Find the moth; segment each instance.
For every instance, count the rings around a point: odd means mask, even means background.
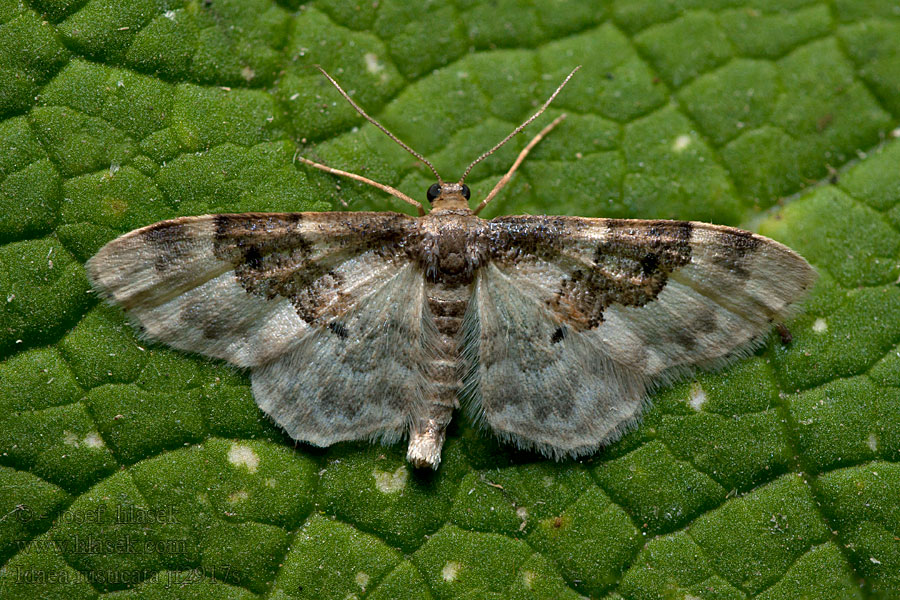
[[[108,242],[86,265],[97,294],[122,307],[145,337],[249,369],[257,405],[294,439],[319,446],[360,439],[391,443],[408,434],[407,460],[414,466],[437,468],[452,412],[459,407],[501,439],[557,459],[588,454],[620,437],[639,417],[650,391],[699,369],[715,369],[758,348],[771,328],[790,317],[817,274],[799,254],[770,239],[732,227],[697,222],[522,215],[484,220],[477,215],[503,188],[529,152],[565,115],[554,120],[532,139],[487,197],[472,211],[466,179],[471,169],[539,116],[573,75],[574,70],[531,118],[470,164],[457,182],[445,182],[431,163],[372,118],[323,70],[325,76],[357,111],[433,171],[437,181],[426,190],[431,212],[398,189],[300,157],[300,161],[319,170],[368,183],[417,208],[419,217],[393,212],[254,213],[189,216],[155,223]]]

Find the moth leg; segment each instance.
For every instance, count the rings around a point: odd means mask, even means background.
[[[446,437],[446,430],[452,418],[453,405],[449,406],[440,403],[429,404],[429,410],[427,414],[415,419],[410,427],[410,436],[407,454],[407,459],[415,468],[422,468],[429,467],[436,470],[440,464],[442,448]]]
[[[786,346],[792,343],[793,338],[791,332],[787,326],[783,323],[779,322],[780,323],[776,323],[776,328],[779,334],[782,344]]]

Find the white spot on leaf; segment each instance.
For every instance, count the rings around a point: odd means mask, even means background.
[[[228,459],[231,464],[237,467],[244,467],[251,473],[256,473],[259,463],[259,457],[251,447],[243,444],[233,443],[228,452]]]
[[[90,432],[83,438],[79,438],[78,434],[65,430],[63,433],[63,442],[67,445],[78,448],[82,446],[82,445],[88,448],[97,449],[105,447],[105,444],[100,436],[98,432]]]
[[[536,576],[534,572],[529,570],[525,570],[522,574],[523,583],[526,588],[531,589]]]
[[[376,469],[372,472],[375,479],[376,487],[383,493],[387,494],[399,492],[404,488],[408,478],[408,469],[404,466],[400,466],[393,472],[380,471]]]
[[[249,493],[245,490],[238,490],[228,495],[228,502],[235,503],[242,502],[249,499]]]
[[[826,332],[828,328],[827,322],[822,318],[817,318],[813,324],[812,327],[813,332],[820,334]]]
[[[371,52],[364,55],[364,59],[367,69],[369,73],[376,74],[382,71],[384,67],[379,60],[377,55]]]
[[[675,138],[672,147],[673,151],[681,153],[684,150],[691,144],[692,140],[690,136],[686,134],[681,134]]]
[[[442,578],[447,582],[451,582],[455,581],[458,575],[461,568],[461,563],[454,561],[448,561],[444,566],[441,571]]]
[[[366,573],[362,572],[358,572],[355,577],[355,581],[360,587],[362,591],[366,591],[365,590],[370,578]]]
[[[691,387],[688,402],[691,407],[696,411],[701,411],[707,400],[707,398],[704,390],[700,384],[695,382]]]
[[[878,440],[874,432],[870,433],[867,439],[867,444],[870,449],[874,452],[878,452]]]
[[[85,436],[82,442],[86,447],[90,448],[99,449],[105,447],[105,444],[100,436],[98,432],[91,432]]]

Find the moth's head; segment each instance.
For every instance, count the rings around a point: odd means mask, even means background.
[[[463,183],[451,183],[442,182],[433,184],[429,187],[426,193],[427,200],[431,203],[433,211],[469,209],[468,201],[470,198],[470,191],[468,186]]]

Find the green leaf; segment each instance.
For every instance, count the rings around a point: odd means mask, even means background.
[[[19,598],[617,598],[893,598],[900,587],[900,135],[900,16],[891,0],[578,1],[458,0],[454,2],[245,0],[0,0],[0,561],[0,597]],[[570,117],[537,147],[487,213],[696,219],[751,228],[790,245],[818,268],[820,280],[791,328],[793,343],[772,342],[749,359],[658,392],[640,427],[586,460],[555,462],[500,444],[458,414],[437,473],[413,472],[400,445],[342,444],[323,450],[290,441],[256,408],[245,372],[141,341],[117,308],[100,305],[90,291],[82,264],[107,241],[128,230],[170,217],[217,212],[328,210],[406,210],[376,190],[307,169],[293,159],[298,153],[384,182],[418,198],[431,182],[428,171],[359,116],[312,66],[327,68],[360,104],[451,178],[533,112],[575,64],[584,66],[542,120],[567,112]],[[528,140],[525,135],[477,166],[468,182],[483,197]]]

